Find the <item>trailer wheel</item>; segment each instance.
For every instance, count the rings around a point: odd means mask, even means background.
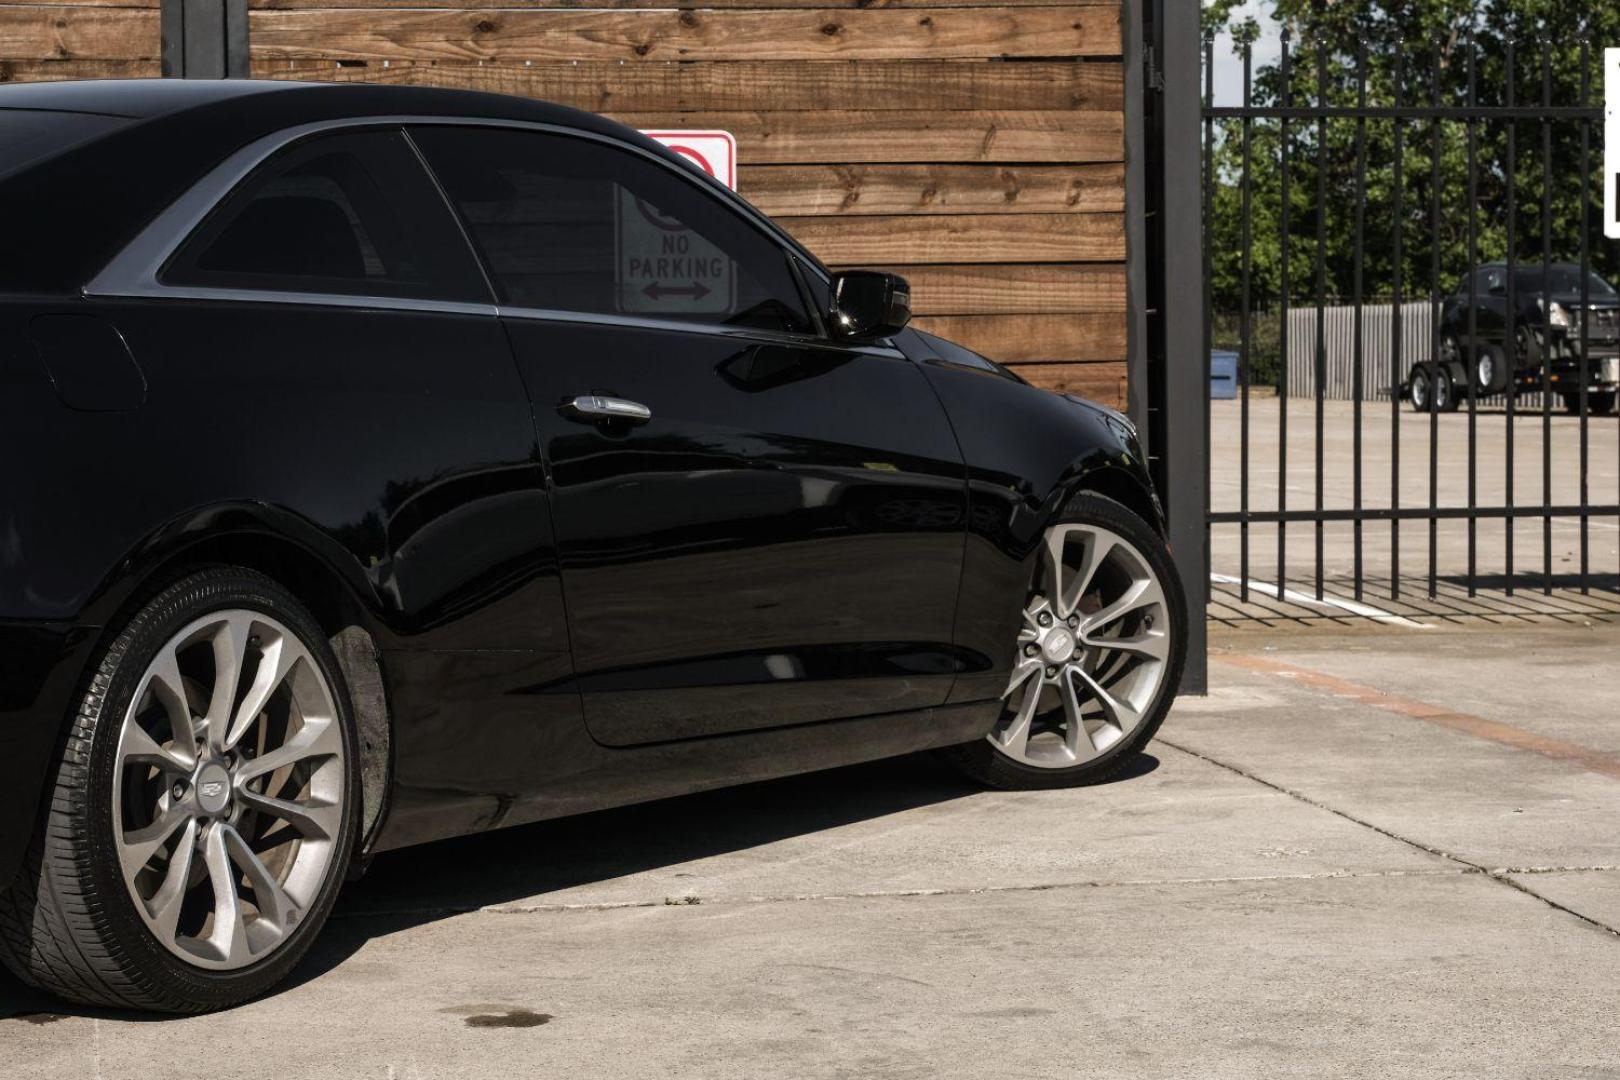
[[[1588,392],[1588,414],[1592,416],[1602,416],[1610,414],[1614,409],[1617,395],[1612,391]],[[1566,410],[1570,415],[1580,415],[1580,394],[1576,392],[1562,394]]]
[[[1452,378],[1444,366],[1436,367],[1425,363],[1415,367],[1411,376],[1409,393],[1413,411],[1422,414],[1428,413],[1431,408],[1430,398],[1431,390],[1435,398],[1433,408],[1439,412],[1455,412],[1458,406]]]

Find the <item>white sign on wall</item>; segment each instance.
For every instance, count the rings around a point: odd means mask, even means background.
[[[1606,49],[1606,110],[1604,187],[1605,235],[1620,240],[1620,48]]]
[[[687,315],[726,314],[735,309],[735,274],[732,260],[714,244],[627,190],[619,187],[616,211],[618,308],[622,313]],[[736,144],[731,134],[721,131],[649,131],[644,133],[685,157],[735,191],[736,184]]]

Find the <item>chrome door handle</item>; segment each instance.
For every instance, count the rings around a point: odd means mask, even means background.
[[[567,416],[595,421],[612,420],[623,420],[635,425],[651,420],[652,412],[648,407],[637,402],[620,398],[595,395],[580,395],[566,400],[560,407],[560,411]]]

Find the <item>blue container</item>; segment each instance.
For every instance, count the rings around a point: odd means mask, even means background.
[[[1210,360],[1210,397],[1214,400],[1227,400],[1236,398],[1238,394],[1238,376],[1239,354],[1231,351],[1212,350]]]

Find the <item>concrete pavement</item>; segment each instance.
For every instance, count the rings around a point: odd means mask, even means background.
[[[1619,629],[1605,626],[1491,631],[1218,632],[1211,697],[1180,701],[1152,754],[1126,779],[1078,792],[978,793],[927,758],[885,763],[509,831],[387,856],[346,893],[316,952],[282,993],[219,1016],[161,1021],[69,1009],[1,980],[0,1076],[421,1077],[1327,1077],[1620,1077],[1620,780],[1604,764],[1620,760]]]

